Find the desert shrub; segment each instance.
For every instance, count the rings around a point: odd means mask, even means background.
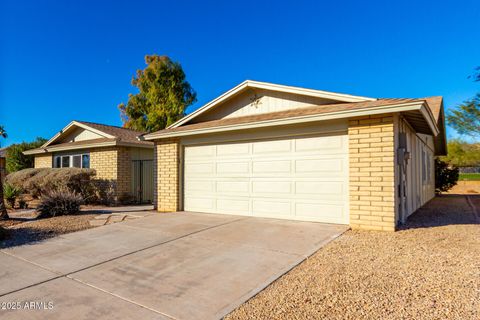
[[[14,207],[16,198],[21,194],[22,190],[21,188],[12,185],[8,183],[4,183],[3,186],[3,192],[4,198],[9,206],[12,208]]]
[[[96,179],[92,181],[93,189],[93,196],[89,202],[93,202],[109,206],[116,204],[116,185],[115,181],[111,180],[101,179]]]
[[[95,170],[91,169],[69,168],[41,168],[37,169],[27,169],[9,174],[6,178],[6,182],[13,186],[21,189],[35,197],[39,197],[53,191],[66,189],[79,194],[85,199],[92,197],[95,191],[91,180],[95,175]]]
[[[50,191],[42,196],[41,202],[37,209],[40,214],[40,217],[53,217],[61,215],[67,215],[74,214],[78,212],[82,203],[83,203],[83,199],[81,195],[73,191],[66,189],[59,189]]]
[[[459,168],[451,166],[446,162],[436,158],[435,163],[435,192],[438,193],[447,191],[457,184],[459,176]]]

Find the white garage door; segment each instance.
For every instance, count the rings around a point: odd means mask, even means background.
[[[209,213],[231,214],[333,223],[348,224],[348,142],[346,134],[316,136],[234,143],[227,143],[185,147],[184,160],[184,210]]]

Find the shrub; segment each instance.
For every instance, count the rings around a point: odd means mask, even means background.
[[[16,198],[21,194],[22,190],[21,188],[13,186],[9,183],[5,183],[4,185],[3,183],[3,192],[4,198],[9,206],[12,208],[14,207]]]
[[[448,163],[443,161],[439,159],[435,159],[435,192],[438,193],[447,191],[457,184],[459,176],[459,169],[456,167],[451,167]]]
[[[43,138],[37,137],[35,141],[29,142],[23,142],[18,144],[14,144],[8,147],[6,151],[6,168],[9,173],[15,172],[23,169],[30,168],[34,167],[34,156],[30,155],[24,155],[23,151],[31,149],[37,148],[44,144],[48,140]]]
[[[36,169],[26,169],[7,175],[5,181],[13,186],[21,189],[35,197],[39,197],[53,191],[66,189],[70,191],[78,193],[85,199],[92,197],[95,191],[92,183],[91,182],[91,178],[95,176],[95,170],[91,169],[69,168],[40,168]]]
[[[42,196],[41,202],[37,209],[40,214],[39,217],[53,217],[61,215],[67,215],[74,214],[78,212],[82,203],[83,203],[83,199],[80,194],[74,192],[67,189],[61,189],[57,190],[53,190]]]

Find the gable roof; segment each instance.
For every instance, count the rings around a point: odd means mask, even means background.
[[[271,83],[247,80],[238,85],[189,114],[171,125],[167,128],[175,128],[180,126],[209,110],[214,108],[223,102],[250,88],[267,90],[301,95],[314,97],[333,100],[339,102],[348,102],[371,101],[377,100],[375,98],[371,98],[331,92],[290,86],[280,85]]]
[[[142,141],[139,141],[138,138],[141,135],[145,133],[145,132],[133,130],[134,129],[125,128],[117,126],[108,125],[90,122],[82,121],[74,121],[80,123],[88,127],[93,128],[104,133],[109,135],[120,141],[136,143],[142,143]]]
[[[343,118],[373,114],[378,114],[392,112],[404,112],[405,117],[416,117],[420,114],[427,120],[420,123],[414,123],[418,132],[437,135],[438,131],[435,118],[429,108],[428,103],[425,99],[377,99],[379,100],[358,102],[323,105],[317,105],[283,111],[238,117],[207,121],[173,128],[169,128],[142,136],[145,140],[152,140],[162,138],[222,131],[246,129],[250,127],[256,127],[287,124]]]
[[[79,149],[89,147],[115,146],[117,145],[153,148],[153,143],[139,140],[138,137],[144,133],[143,132],[121,127],[83,121],[78,121],[74,120],[65,127],[39,148],[28,150],[23,153],[26,155],[74,149]],[[60,143],[54,143],[69,130],[76,127],[81,128],[98,134],[101,138],[90,139],[86,140]]]

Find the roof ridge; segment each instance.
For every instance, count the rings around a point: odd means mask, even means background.
[[[85,124],[89,124],[105,126],[110,127],[126,130],[132,131],[140,133],[146,133],[146,132],[124,127],[113,125],[100,123],[88,121],[74,120],[74,121]]]

